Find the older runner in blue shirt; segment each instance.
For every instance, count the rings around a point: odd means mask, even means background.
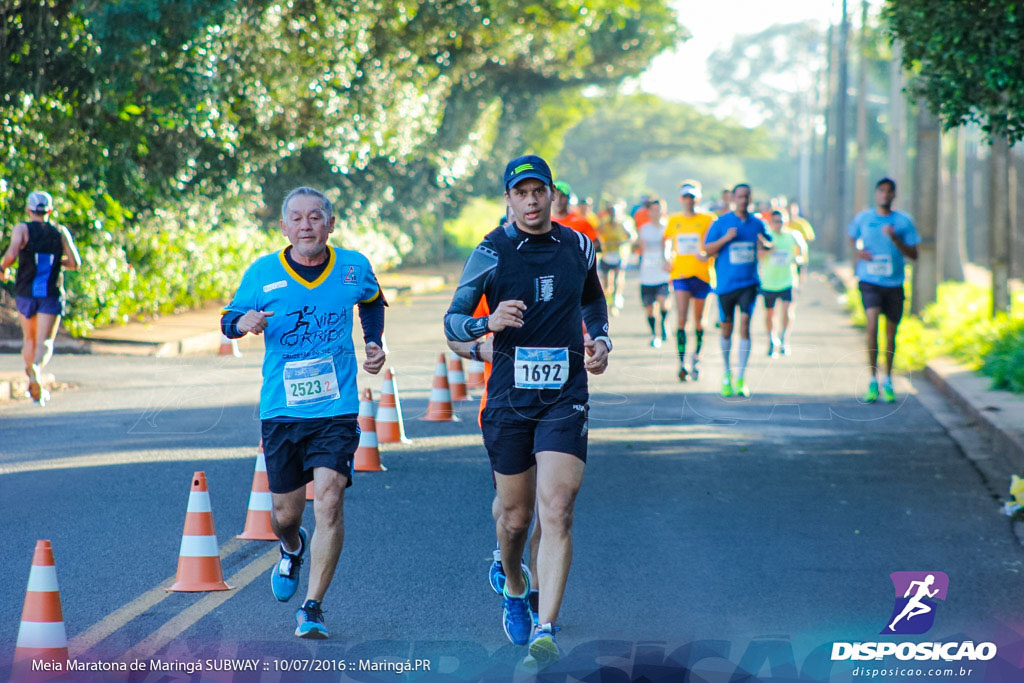
[[[343,506],[345,489],[352,484],[352,462],[359,440],[355,353],[352,341],[353,308],[358,305],[365,344],[364,371],[377,375],[385,361],[382,343],[385,301],[368,260],[358,252],[331,247],[326,242],[336,223],[331,202],[319,191],[301,186],[289,193],[283,202],[281,228],[291,246],[258,259],[246,272],[232,302],[222,312],[222,331],[232,339],[250,333],[266,337],[260,412],[268,481],[272,497],[271,523],[281,542],[281,558],[271,572],[271,589],[278,601],[287,601],[296,593],[308,535],[301,525],[305,504],[305,484],[315,481],[315,532],[309,540],[311,563],[306,599],[296,613],[296,637],[320,639],[329,637],[320,605],[334,574],[344,540]]]

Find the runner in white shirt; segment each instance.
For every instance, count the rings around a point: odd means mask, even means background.
[[[650,345],[658,349],[667,338],[665,323],[668,312],[667,301],[669,290],[669,265],[665,254],[664,231],[664,208],[659,198],[650,198],[645,205],[649,221],[638,227],[638,235],[637,250],[640,255],[640,265],[639,269],[642,301],[652,336]],[[656,328],[655,305],[657,303],[660,325]]]

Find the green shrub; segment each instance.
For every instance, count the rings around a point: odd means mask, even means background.
[[[506,209],[504,201],[478,197],[467,202],[462,210],[456,218],[445,222],[444,228],[447,239],[456,246],[460,257],[465,257],[481,240],[490,231],[497,226],[498,220],[504,214]]]

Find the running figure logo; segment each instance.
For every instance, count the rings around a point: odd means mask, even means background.
[[[949,583],[949,577],[944,572],[895,572],[890,575],[895,591],[894,608],[888,624],[881,634],[919,635],[927,632],[933,626],[935,615],[936,600],[945,600]]]

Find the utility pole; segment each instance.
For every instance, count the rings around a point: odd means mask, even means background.
[[[836,133],[835,131],[836,148],[834,153],[835,195],[833,199],[835,203],[834,213],[836,229],[833,234],[833,255],[840,260],[846,256],[846,239],[843,228],[849,218],[848,213],[846,182],[847,150],[847,137],[848,81],[848,54],[849,20],[847,9],[847,0],[842,0],[842,15],[839,34],[838,57],[838,82],[835,111]]]
[[[835,232],[841,229],[835,198],[837,193],[835,171],[836,131],[836,108],[838,84],[838,68],[837,31],[835,26],[830,25],[827,34],[827,55],[826,108],[825,112],[826,132],[823,142],[824,152],[824,195],[819,202],[823,210],[823,226],[822,245],[826,244],[832,239]]]
[[[991,223],[989,232],[990,246],[990,267],[992,282],[992,314],[1010,310],[1009,279],[1010,232],[1009,189],[1009,144],[1005,135],[993,136],[990,148],[990,167],[991,171],[990,194]]]
[[[936,300],[938,280],[938,266],[936,240],[938,229],[940,147],[939,123],[924,101],[920,100],[918,104],[917,127],[917,151],[915,163],[915,179],[917,206],[915,220],[921,241],[918,247],[918,257],[913,270],[913,292],[910,311],[918,315],[929,304]]]
[[[856,136],[855,183],[853,209],[855,214],[867,207],[867,189],[868,183],[866,162],[868,150],[867,129],[867,40],[868,0],[862,0],[861,13],[861,27],[858,44],[857,106],[856,111]]]

